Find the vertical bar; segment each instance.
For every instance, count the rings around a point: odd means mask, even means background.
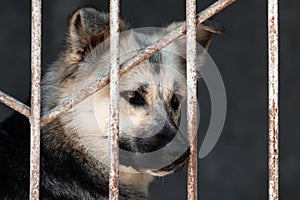
[[[189,157],[188,164],[188,200],[197,200],[197,120],[197,116],[196,109],[197,111],[196,102],[197,97],[196,94],[197,87],[196,68],[196,0],[186,0],[186,8],[187,38],[186,44],[187,62],[187,120],[187,124],[188,136],[190,144],[190,151],[191,153]]]
[[[109,200],[118,200],[119,192],[119,151],[118,147],[119,131],[119,109],[118,105],[119,93],[119,85],[118,81],[119,77],[119,0],[111,0],[110,3],[110,67],[111,65],[110,72],[110,76],[111,80],[110,85],[110,122],[109,141],[110,145],[109,147],[110,163],[109,192]]]
[[[40,167],[40,110],[41,104],[40,99],[41,65],[41,0],[32,0],[32,10],[31,41],[31,69],[32,75],[31,92],[31,112],[30,121],[31,127],[30,150],[30,199],[35,200],[39,200],[39,189]]]
[[[268,110],[269,116],[269,200],[279,200],[279,186],[278,188],[279,180],[279,115],[279,110],[278,97],[279,93],[278,88],[279,84],[278,75],[278,68],[279,70],[278,61],[278,0],[268,0],[268,55],[269,61],[268,77],[269,99],[269,106]]]

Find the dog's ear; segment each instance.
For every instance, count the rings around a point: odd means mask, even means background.
[[[207,20],[201,24],[197,26],[196,33],[196,38],[197,42],[201,44],[207,51],[209,48],[214,34],[221,34],[224,32],[224,28],[220,23],[215,20]]]
[[[99,44],[109,37],[110,33],[109,26],[109,13],[101,12],[93,8],[81,8],[73,13],[69,21],[68,34],[67,41],[69,46],[73,51],[73,53],[77,53],[83,55],[85,55],[87,51],[89,51],[96,47]],[[122,21],[120,21],[120,31],[127,29],[127,25]]]
[[[218,21],[214,20],[206,20],[206,21],[198,25],[196,29],[196,39],[198,43],[202,45],[207,51],[210,45],[214,34],[221,34],[224,32],[224,28],[223,27]],[[176,22],[171,24],[166,28],[171,29],[175,29],[179,26],[183,24],[183,22]]]

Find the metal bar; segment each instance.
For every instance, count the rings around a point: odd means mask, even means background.
[[[87,87],[81,90],[77,93],[74,95],[68,98],[60,104],[44,115],[41,120],[41,127],[43,127],[60,116],[61,115],[69,110],[73,107],[93,94],[109,83],[109,77],[101,77]]]
[[[118,104],[119,96],[119,39],[119,30],[120,26],[119,21],[119,14],[120,10],[119,5],[119,0],[110,0],[110,75],[111,79],[110,84],[110,114],[109,145],[110,168],[109,177],[109,200],[119,200],[119,151],[118,147],[119,147],[118,143],[119,139],[119,108]]]
[[[31,19],[32,17],[31,34],[31,73],[32,71],[31,77],[32,81],[31,86],[31,110],[30,123],[31,127],[30,150],[30,200],[39,200],[39,191],[40,169],[40,132],[41,98],[41,51],[41,4],[41,0],[32,0],[32,12]]]
[[[196,105],[197,97],[197,93],[196,95],[197,87],[196,64],[196,0],[186,0],[186,38],[187,70],[187,127],[187,131],[190,144],[190,155],[188,161],[188,200],[197,200],[197,103]]]
[[[42,121],[41,125],[42,127],[46,125],[85,99],[99,90],[110,82],[109,75],[101,77],[85,88],[83,89],[73,96],[70,97],[47,113],[42,117]],[[121,64],[120,77],[122,75],[136,66],[175,40],[186,32],[186,25],[184,24],[176,29],[176,30],[166,35],[161,39],[155,43],[146,48],[137,55]],[[212,16],[231,4],[237,0],[219,0],[201,12],[197,16],[197,24],[201,23]]]
[[[278,61],[278,0],[268,0],[268,52],[269,66],[268,73],[269,103],[268,114],[269,112],[269,200],[278,200],[279,198],[279,143],[279,103],[278,99],[279,93],[278,89],[279,84],[278,73],[279,68]]]
[[[30,117],[30,108],[26,105],[14,98],[6,94],[1,91],[0,92],[0,102],[4,103],[5,104],[14,110],[22,114],[28,118]]]

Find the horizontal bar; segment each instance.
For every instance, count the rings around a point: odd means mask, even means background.
[[[269,200],[279,200],[279,138],[279,100],[278,101],[279,93],[279,78],[278,72],[279,68],[278,63],[278,17],[278,0],[268,0],[268,57],[269,61],[268,77],[269,99],[269,106],[268,110],[269,116]]]
[[[109,119],[110,123],[109,134],[109,156],[110,160],[109,183],[109,200],[119,200],[119,151],[118,147],[119,135],[119,105],[118,107],[119,101],[119,29],[120,25],[119,18],[119,14],[120,10],[119,5],[119,0],[110,0],[110,75],[111,79],[110,84],[110,112]]]
[[[8,95],[1,91],[0,92],[0,102],[8,106],[14,110],[20,113],[28,118],[30,117],[30,112],[31,112],[29,107],[18,100]]]
[[[46,125],[61,115],[66,112],[79,103],[105,86],[110,82],[109,76],[104,76],[106,77],[101,77],[85,88],[81,90],[76,94],[66,99],[65,101],[58,105],[43,116],[41,124],[42,127]],[[120,76],[121,76],[145,60],[184,34],[186,30],[186,23],[185,25],[180,26],[174,31],[170,32],[161,39],[155,43],[149,46],[143,50],[135,56],[121,64]],[[197,16],[197,24],[201,23],[231,4],[237,0],[219,0],[201,12]]]
[[[186,28],[187,26],[186,35],[187,35],[186,40],[186,52],[187,58],[186,63],[187,67],[186,72],[187,70],[187,132],[189,140],[190,146],[190,155],[188,161],[188,183],[187,187],[188,191],[188,200],[197,200],[197,103],[196,105],[197,99],[197,94],[196,96],[197,88],[196,61],[196,0],[186,0]]]
[[[32,21],[31,28],[31,110],[30,123],[31,127],[30,148],[30,200],[39,200],[39,196],[40,166],[40,128],[41,105],[41,18],[42,12],[41,8],[42,4],[41,0],[32,0],[32,6],[31,17]]]

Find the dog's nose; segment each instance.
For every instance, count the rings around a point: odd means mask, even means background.
[[[136,143],[137,149],[140,153],[144,153],[156,151],[164,147],[173,140],[176,135],[178,131],[178,129],[174,122],[170,119],[167,119],[164,125],[160,131],[156,134],[150,137],[142,138],[137,138]]]

